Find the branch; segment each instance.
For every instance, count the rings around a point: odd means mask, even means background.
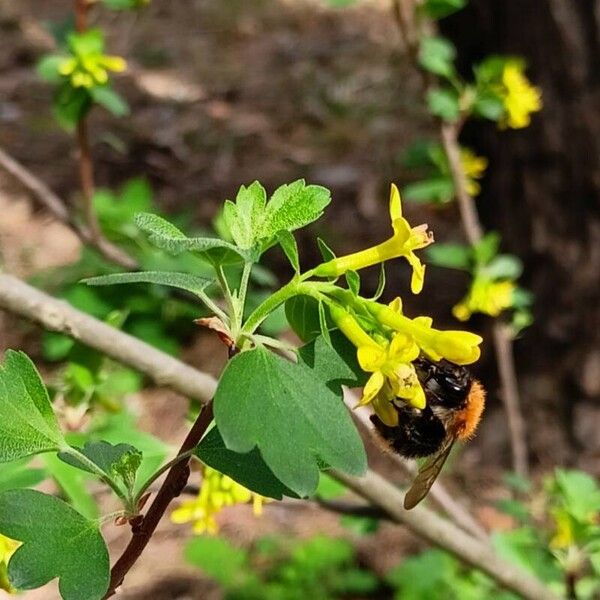
[[[109,588],[104,597],[106,599],[114,595],[117,589],[123,582],[126,575],[136,562],[152,537],[160,521],[173,499],[180,495],[186,486],[190,474],[189,463],[191,458],[178,461],[171,467],[152,504],[139,523],[132,525],[132,538],[120,557],[111,569],[111,578]],[[200,441],[213,419],[212,402],[204,407],[181,446],[177,456],[183,455],[193,449]]]
[[[502,390],[501,396],[507,417],[511,448],[513,468],[515,472],[524,477],[528,476],[528,454],[526,440],[526,429],[520,406],[520,400],[511,339],[502,323],[495,321],[493,327],[494,346]],[[467,180],[460,159],[460,147],[459,138],[464,122],[464,118],[456,123],[448,123],[438,120],[440,137],[448,162],[465,235],[470,244],[474,246],[482,239],[484,231],[478,215],[474,200],[467,191]],[[412,0],[392,0],[393,13],[413,64],[422,77],[424,95],[433,87],[430,74],[425,72],[418,63],[419,28],[416,22],[416,8]]]
[[[207,405],[215,390],[215,381],[211,376],[196,370],[157,350],[152,347],[89,316],[9,275],[0,275],[0,307],[38,323],[49,329],[65,333],[93,348],[146,373],[159,384],[167,385],[177,392],[193,398]],[[364,478],[358,478],[335,472],[334,476],[377,507],[383,509],[396,521],[404,524],[415,533],[434,544],[454,554],[471,565],[484,571],[502,585],[521,594],[528,600],[556,600],[555,596],[536,579],[518,568],[500,560],[489,545],[481,542],[427,509],[420,507],[407,511],[402,508],[403,497],[402,492],[370,470]],[[201,414],[211,414],[205,409]]]
[[[82,242],[93,246],[109,260],[127,269],[135,269],[139,268],[137,261],[128,255],[122,250],[104,238],[95,238],[92,234],[90,228],[77,222],[71,215],[64,202],[43,182],[21,164],[0,148],[0,166],[18,181],[40,202],[45,206],[54,217],[66,225],[80,238]]]
[[[72,307],[64,301],[58,300],[10,275],[0,274],[0,307],[37,323],[50,330],[64,333],[122,363],[131,366],[150,377],[156,384],[169,387],[205,405],[209,402],[216,388],[216,382],[214,378],[183,363],[171,356],[147,344]]]
[[[521,595],[528,600],[558,600],[557,596],[542,584],[538,579],[515,566],[500,559],[489,545],[482,543],[428,509],[418,506],[408,511],[403,508],[403,493],[379,475],[369,470],[364,477],[356,477],[335,471],[329,471],[330,475],[350,488],[360,496],[370,501],[373,505],[382,509],[396,522],[407,526],[411,531],[432,544],[452,553],[466,563],[483,571],[502,586]]]

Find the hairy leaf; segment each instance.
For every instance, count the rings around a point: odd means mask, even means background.
[[[82,282],[92,286],[100,286],[120,284],[139,283],[150,283],[168,286],[185,290],[197,295],[201,293],[212,283],[211,279],[197,276],[186,273],[151,271],[141,272],[118,273],[85,279]]]
[[[5,355],[4,365],[0,365],[0,462],[6,462],[39,453],[57,450],[64,446],[65,442],[52,408],[47,391],[33,363],[24,353],[8,350]]]
[[[108,551],[96,523],[84,517],[60,499],[32,490],[11,490],[0,493],[0,533],[23,543],[12,556],[8,566],[8,577],[14,587],[22,590],[38,588],[58,577],[61,596],[66,600],[100,600],[107,590],[110,576]]]

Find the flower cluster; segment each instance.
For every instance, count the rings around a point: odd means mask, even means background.
[[[252,501],[254,514],[259,517],[262,513],[263,503],[268,500],[260,495],[252,492],[229,477],[206,465],[203,468],[203,475],[202,484],[198,495],[195,499],[183,502],[171,515],[171,520],[175,523],[180,524],[190,522],[194,522],[193,529],[194,533],[214,535],[218,530],[216,516],[223,508],[237,504],[242,504]]]
[[[487,168],[488,164],[487,158],[475,154],[471,149],[462,147],[460,151],[460,161],[467,180],[467,191],[470,196],[474,197],[480,194],[481,190],[481,187],[478,180],[482,178]]]
[[[482,276],[476,276],[473,280],[470,288],[466,296],[458,303],[453,307],[452,312],[455,317],[461,321],[465,321],[469,319],[472,314],[477,312],[489,315],[495,317],[499,316],[502,311],[513,306],[514,300],[514,293],[517,287],[514,281],[508,280],[492,280]]]
[[[104,39],[102,34],[99,30],[94,29],[81,33],[71,33],[68,38],[68,48],[71,54],[63,57],[58,64],[58,73],[62,76],[69,79],[72,86],[76,88],[84,88],[89,89],[95,86],[107,84],[109,78],[108,71],[121,72],[125,70],[127,66],[123,57],[104,55]]]
[[[0,535],[0,589],[10,593],[16,592],[8,580],[7,573],[7,567],[10,559],[21,543],[11,539],[1,534]]]
[[[327,303],[332,320],[349,341],[357,348],[357,359],[362,370],[370,374],[358,406],[370,404],[383,422],[390,426],[398,425],[398,414],[394,407],[394,402],[403,402],[420,410],[426,407],[426,399],[414,363],[422,355],[434,361],[446,359],[462,366],[478,361],[482,337],[466,331],[444,331],[434,328],[432,319],[425,316],[410,318],[403,314],[401,300],[398,298],[388,305],[363,298],[354,292],[331,285],[319,288],[330,297]],[[400,195],[396,186],[392,184],[390,212],[394,234],[391,239],[371,248],[325,262],[314,270],[315,275],[325,277],[338,276],[351,270],[355,271],[397,257],[406,257],[413,269],[411,288],[414,293],[420,292],[423,286],[425,268],[414,252],[432,242],[433,238],[426,225],[412,227],[402,216]]]

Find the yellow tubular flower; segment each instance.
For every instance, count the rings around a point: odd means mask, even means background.
[[[194,522],[193,530],[195,534],[204,534],[215,535],[218,531],[218,525],[215,517],[224,507],[253,501],[253,511],[256,516],[261,516],[263,504],[269,500],[249,490],[229,477],[206,465],[203,468],[203,479],[201,488],[197,497],[193,500],[183,502],[171,515],[172,522],[179,524],[190,522]]]
[[[506,112],[506,116],[504,120],[500,122],[500,127],[517,129],[527,127],[531,122],[530,114],[541,110],[542,106],[541,93],[540,89],[532,85],[525,76],[523,67],[518,61],[508,61],[504,67],[502,75],[502,87],[501,96]]]
[[[496,317],[504,310],[511,307],[513,303],[513,294],[516,288],[515,282],[509,281],[494,281],[476,277],[473,281],[470,289],[464,299],[453,307],[452,311],[454,316],[459,320],[464,321],[468,320],[473,313],[477,312]]]
[[[99,53],[95,53],[83,54],[75,52],[73,56],[64,59],[58,67],[58,72],[63,76],[69,78],[73,87],[91,88],[97,85],[102,85],[107,83],[108,79],[108,71],[121,72],[125,70],[127,66],[126,62],[123,58],[116,56],[110,56]]]
[[[369,310],[380,323],[400,332],[404,333],[412,338],[423,353],[427,355],[431,360],[438,361],[443,358],[460,365],[470,364],[477,361],[481,355],[479,346],[483,340],[479,335],[464,331],[441,331],[432,327],[432,319],[428,317],[418,317],[414,319],[410,319],[398,312],[394,308],[373,302],[366,304]]]
[[[350,270],[358,270],[396,258],[401,257],[406,258],[413,270],[411,282],[411,291],[416,294],[422,290],[424,278],[425,267],[413,251],[426,247],[433,242],[433,234],[427,231],[427,224],[411,227],[407,220],[402,217],[401,199],[399,191],[396,185],[392,184],[390,199],[390,216],[394,233],[392,237],[386,241],[373,247],[351,254],[336,258],[320,265],[315,269],[314,274],[319,277],[336,277]]]
[[[10,593],[15,593],[16,591],[10,584],[7,574],[7,567],[10,559],[14,553],[21,544],[21,542],[12,539],[0,534],[0,589]]]
[[[460,155],[461,164],[467,180],[467,191],[472,198],[476,196],[481,192],[481,187],[477,180],[482,178],[488,165],[488,160],[484,157],[476,155],[473,151],[468,148],[461,148]]]

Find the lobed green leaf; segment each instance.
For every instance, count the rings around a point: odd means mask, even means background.
[[[38,588],[58,577],[61,596],[65,600],[100,600],[108,588],[110,576],[110,570],[108,550],[99,530],[97,522],[88,520],[60,499],[32,490],[9,490],[0,493],[0,533],[12,539],[24,542],[13,555],[8,565],[8,577],[14,587],[21,590]]]

